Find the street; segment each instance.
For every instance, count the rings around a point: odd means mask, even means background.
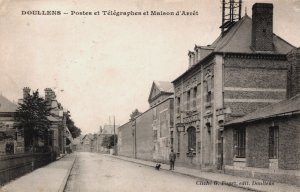
[[[216,185],[205,185],[206,182],[198,180],[194,178],[162,170],[158,171],[153,168],[125,161],[121,160],[105,155],[94,153],[82,152],[77,154],[77,159],[72,170],[65,189],[66,192],[101,191],[107,192],[110,191],[161,191],[168,191],[172,192],[177,191],[187,191],[191,192],[208,191],[229,191],[233,192],[238,191],[244,191],[243,189],[235,188],[223,185],[218,186]]]

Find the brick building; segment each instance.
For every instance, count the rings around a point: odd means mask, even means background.
[[[224,123],[228,122],[236,118],[241,117],[258,109],[285,99],[286,91],[286,81],[287,61],[286,54],[294,47],[273,33],[273,4],[256,3],[253,7],[253,14],[252,19],[246,15],[239,20],[230,28],[221,34],[211,45],[205,46],[195,46],[194,51],[188,53],[189,59],[189,69],[173,81],[175,98],[175,130],[175,151],[178,155],[177,162],[187,166],[200,167],[204,169],[222,169],[222,135]],[[184,132],[178,132],[177,127],[184,126]]]
[[[275,181],[300,185],[300,109],[300,47],[289,53],[287,57],[289,61],[287,88],[287,99],[260,109],[241,118],[236,119],[226,124],[224,134],[224,157],[225,171],[230,174],[237,175],[241,175],[263,179],[271,179]]]
[[[157,161],[158,162],[168,162],[168,156],[172,147],[173,139],[173,116],[174,112],[173,110],[174,102],[172,94],[170,95],[172,88],[171,83],[155,81],[152,85],[148,100],[151,107],[145,112],[137,116],[134,120],[127,123],[123,125],[118,128],[118,154],[124,156],[141,159]]]

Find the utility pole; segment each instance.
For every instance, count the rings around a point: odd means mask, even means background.
[[[114,123],[113,121],[114,125],[113,123],[114,129],[114,155],[116,155],[116,140],[115,127],[115,116],[113,116],[113,119]]]

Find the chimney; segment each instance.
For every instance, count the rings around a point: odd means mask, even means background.
[[[188,52],[189,60],[189,68],[193,66],[195,63],[195,53],[191,51]]]
[[[288,67],[287,82],[287,99],[288,99],[298,94],[300,94],[300,48],[296,48],[287,54],[287,58],[289,63]]]
[[[195,65],[199,60],[200,62],[201,56],[200,51],[201,47],[196,45],[195,45],[194,49],[195,55]]]
[[[46,88],[44,89],[45,93],[45,100],[50,101],[51,99],[52,89],[50,88]]]
[[[273,4],[267,3],[255,3],[252,8],[252,48],[256,51],[273,51]]]
[[[23,99],[25,99],[28,95],[29,97],[30,92],[30,88],[28,87],[24,87],[23,90]]]

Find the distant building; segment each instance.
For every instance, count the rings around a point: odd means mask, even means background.
[[[107,125],[105,124],[100,130],[99,134],[97,136],[97,152],[104,153],[109,153],[110,151],[110,149],[106,147],[102,146],[104,138],[107,137],[109,137],[115,134],[118,135],[118,131],[119,125]]]
[[[282,101],[257,110],[241,118],[236,119],[226,124],[224,134],[224,161],[226,173],[237,175],[245,175],[252,177],[263,179],[268,178],[278,182],[283,182],[300,185],[300,123],[300,48],[292,51],[288,56],[290,64],[288,68],[287,95],[287,99]]]
[[[243,116],[258,109],[285,99],[287,78],[286,73],[288,64],[286,54],[295,47],[273,33],[273,4],[256,3],[253,7],[253,12],[252,19],[246,15],[230,27],[227,31],[222,33],[211,45],[205,46],[195,46],[194,51],[188,52],[189,60],[189,67],[186,71],[173,81],[175,98],[175,130],[183,125],[185,132],[176,132],[175,137],[175,151],[178,155],[177,162],[187,166],[191,166],[206,169],[222,169],[222,136],[224,123]]]
[[[79,151],[88,152],[96,152],[96,150],[97,144],[96,146],[97,139],[97,135],[95,134],[90,134],[92,133],[84,135],[80,142],[81,147],[80,145],[78,152]]]
[[[107,125],[105,124],[102,129],[101,128],[100,134],[112,134],[116,133],[117,135],[117,128],[120,126],[118,125],[114,125],[116,126],[112,125]]]
[[[6,152],[11,153],[20,153],[24,152],[24,139],[14,126],[15,122],[15,114],[17,109],[17,105],[10,101],[2,95],[0,95],[0,155],[2,154],[6,154]],[[6,148],[8,143],[10,143],[12,147],[9,152],[8,152]]]

